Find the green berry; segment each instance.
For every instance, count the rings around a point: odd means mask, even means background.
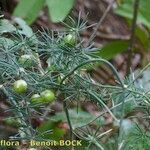
[[[50,90],[46,90],[41,93],[41,97],[43,102],[51,102],[55,100],[55,94]]]
[[[31,98],[31,103],[34,104],[38,104],[42,102],[41,100],[42,100],[40,95],[38,94],[33,94]]]
[[[15,92],[19,94],[24,93],[27,91],[27,84],[25,80],[20,79],[20,80],[15,81],[13,85],[13,88]]]
[[[76,42],[76,36],[73,34],[69,34],[65,36],[64,39],[64,43],[70,46],[75,46]]]
[[[27,55],[22,55],[18,60],[19,64],[23,66],[24,67],[28,68],[35,65],[36,63],[35,64],[35,59],[33,55],[29,55],[25,54]]]

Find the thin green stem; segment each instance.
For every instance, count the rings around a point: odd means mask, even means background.
[[[84,81],[95,86],[97,86],[101,88],[106,88],[110,89],[108,88],[113,89],[119,89],[121,88],[117,86],[105,85],[97,83],[91,82],[88,80],[87,80],[79,75],[78,74],[76,75]]]
[[[111,63],[104,59],[91,59],[93,60],[89,60],[82,63],[76,67],[65,76],[62,80],[60,84],[60,85],[63,84],[64,81],[70,76],[78,69],[87,64],[95,62],[100,62],[104,63],[111,68],[111,69],[119,82],[123,89],[124,85],[124,84],[119,76],[118,72],[117,71]]]
[[[101,98],[100,98],[95,94],[91,91],[88,91],[89,94],[96,99],[99,104],[104,106],[106,108],[107,112],[109,112],[113,119],[118,122],[118,120],[107,106],[103,101]]]
[[[99,115],[91,121],[87,124],[90,124],[96,120],[103,115],[109,111],[106,110],[104,111]],[[122,102],[118,104],[108,109],[110,109],[110,111],[120,106],[121,104],[122,106]],[[130,100],[126,100],[125,102],[128,102],[132,100],[131,98]],[[82,126],[80,127],[82,127],[86,126],[84,125]]]
[[[139,5],[140,0],[135,0],[134,3],[134,8],[133,19],[131,33],[130,41],[128,50],[128,54],[127,69],[127,75],[131,74],[130,73],[130,69],[132,61],[133,51],[135,39],[135,35],[136,25],[138,15],[138,11]]]
[[[72,140],[73,134],[73,130],[70,118],[69,114],[69,110],[68,110],[66,101],[63,101],[63,105],[66,116],[68,124],[69,124],[70,132],[70,136]]]

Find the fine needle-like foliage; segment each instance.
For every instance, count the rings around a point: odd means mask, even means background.
[[[137,84],[137,81],[144,71],[149,68],[150,63],[137,75],[131,72],[131,75],[124,80],[120,78],[119,74],[113,65],[105,59],[95,55],[91,47],[83,47],[80,35],[80,29],[84,29],[85,23],[79,20],[76,27],[67,31],[39,31],[35,34],[21,20],[18,28],[9,23],[9,27],[5,31],[3,25],[7,20],[0,20],[0,27],[1,31],[0,36],[0,95],[11,107],[6,111],[11,112],[11,119],[15,119],[18,124],[18,134],[9,137],[14,140],[27,141],[31,139],[39,140],[51,140],[44,135],[53,134],[53,127],[51,130],[47,130],[41,133],[39,128],[33,126],[32,118],[41,118],[45,122],[57,118],[49,116],[49,112],[51,112],[51,102],[43,101],[32,101],[31,98],[34,94],[40,94],[46,90],[51,90],[55,95],[55,101],[63,101],[64,111],[66,116],[64,120],[67,120],[69,127],[69,135],[67,132],[67,138],[72,139],[81,139],[83,142],[81,149],[89,150],[93,149],[102,150],[148,150],[150,146],[150,92],[142,87],[141,84]],[[116,83],[115,85],[104,85],[95,81],[90,75],[87,70],[94,68],[94,65],[101,65],[105,64],[113,73]],[[100,113],[96,118],[94,116],[87,118],[88,113],[79,115],[81,110],[80,105],[88,101],[97,105]],[[27,83],[27,90],[23,93],[16,93],[13,87],[15,81],[22,79]],[[78,108],[72,113],[70,109],[72,103]],[[28,56],[26,61],[20,62],[20,58],[24,55]],[[108,123],[104,116],[107,113],[112,120]],[[65,40],[68,35],[71,35],[71,43]],[[85,123],[81,123],[83,118]],[[75,149],[80,149],[80,147],[75,147]],[[140,112],[140,116],[136,115]],[[139,123],[139,117],[141,122]]]

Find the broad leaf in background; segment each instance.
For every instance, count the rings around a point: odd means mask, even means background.
[[[11,40],[11,39],[1,36],[5,33],[11,33],[16,31],[16,27],[12,24],[11,24],[9,20],[3,19],[1,20],[0,21],[0,36],[1,34],[0,39],[0,43],[1,47],[2,45],[8,48],[9,47],[13,46],[14,45],[14,41]]]
[[[105,45],[98,51],[97,55],[98,55],[103,58],[109,60],[111,59],[119,53],[123,52],[124,51],[128,48],[128,42],[126,41],[113,41],[115,42],[111,42]]]
[[[60,140],[65,133],[65,130],[61,128],[57,127],[58,126],[58,122],[56,122],[48,121],[40,125],[37,129],[38,133],[37,138],[40,139],[44,139],[49,140],[47,139],[52,140]]]
[[[12,32],[16,31],[16,29],[8,20],[4,19],[0,20],[0,34],[7,33],[8,32]]]
[[[28,24],[32,24],[36,19],[38,16],[40,11],[43,7],[45,3],[45,0],[20,0],[20,1],[15,10],[13,14],[15,16],[17,16],[23,18]]]
[[[71,9],[72,8],[74,4],[74,0],[47,0],[46,2],[48,6],[49,10],[49,13],[51,17],[51,20],[54,22],[59,22],[63,21],[68,14]]]
[[[149,2],[146,0],[141,0],[140,3],[138,15],[138,22],[143,24],[147,26],[149,29],[150,27],[150,2]],[[124,0],[123,4],[122,4],[116,9],[116,13],[124,17],[131,19],[133,18],[133,6],[134,0]]]
[[[19,25],[19,28],[20,28],[18,31],[21,34],[25,35],[26,37],[32,37],[34,34],[32,30],[31,27],[28,26],[25,21],[20,18],[16,18],[14,19],[15,23],[17,23]],[[20,30],[20,29],[22,29]]]
[[[16,32],[29,38],[32,40],[32,43],[38,43],[37,37],[36,36],[33,32],[32,28],[28,25],[27,25],[25,21],[20,18],[14,18],[12,22],[12,23],[8,20],[4,19],[0,20],[0,36],[1,34],[0,40],[0,44],[3,44],[5,46],[10,47],[14,45],[15,43],[15,39],[11,38],[13,39],[10,39],[11,35],[9,38],[9,36],[7,37],[3,36],[3,33],[14,33]]]
[[[32,28],[28,25],[27,24],[23,19],[19,18],[15,18],[14,20],[16,24],[17,23],[19,25],[18,32],[23,35],[24,35],[29,38],[30,38],[30,41],[31,39],[33,43],[38,43],[38,40],[36,36],[33,32]]]
[[[81,127],[82,126],[87,124],[95,118],[90,114],[90,113],[82,111],[77,112],[76,110],[69,110],[70,118],[70,119],[72,123],[73,128]],[[66,116],[64,112],[58,112],[60,113],[55,113],[57,114],[53,117],[50,118],[54,121],[62,121],[67,122]]]
[[[141,29],[143,28],[138,27],[137,26],[136,31],[135,33],[137,37],[140,41],[144,48],[144,50],[148,50],[150,46],[150,43],[149,34],[145,32],[147,31],[143,30]]]

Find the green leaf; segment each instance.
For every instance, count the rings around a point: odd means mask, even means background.
[[[103,58],[108,60],[111,59],[119,53],[123,52],[124,51],[128,48],[128,42],[124,41],[113,41],[115,42],[111,42],[105,45],[104,44],[104,48],[103,46],[98,52],[97,55],[98,55]]]
[[[16,18],[14,20],[19,25],[19,28],[20,28],[18,31],[20,34],[26,35],[27,37],[30,37],[34,35],[32,29],[26,24],[26,22],[20,18]],[[21,29],[21,30],[20,30]]]
[[[141,0],[140,3],[140,5],[138,15],[138,22],[143,24],[150,28],[150,5],[149,1],[148,3],[147,0]],[[116,10],[116,13],[124,17],[131,19],[133,18],[133,5],[134,1],[132,0],[125,0],[123,4],[119,6]]]
[[[14,16],[22,17],[28,24],[32,24],[36,19],[37,18],[40,11],[43,7],[45,3],[45,0],[21,0],[17,6],[13,13]]]
[[[146,50],[148,50],[150,46],[150,42],[149,35],[143,30],[139,27],[137,27],[136,30],[135,35],[136,33],[137,38],[138,38],[145,49]]]
[[[70,119],[72,123],[73,128],[74,128],[80,127],[87,124],[95,118],[90,114],[90,113],[82,111],[77,112],[76,110],[69,110]],[[62,121],[60,120],[65,121],[67,121],[66,116],[64,112],[58,112],[60,113],[55,113],[57,114],[53,117],[50,118],[54,121]]]
[[[74,4],[74,0],[46,0],[47,6],[48,4],[49,11],[50,17],[51,15],[51,20],[54,22],[60,22],[64,20],[73,6]]]
[[[59,122],[56,122],[48,121],[44,123],[37,128],[38,134],[37,136],[39,140],[41,138],[43,139],[58,140],[64,135],[65,131],[62,129],[57,127],[58,123]]]
[[[33,32],[32,28],[28,25],[27,24],[23,19],[19,18],[15,18],[14,20],[15,24],[16,22],[18,26],[18,28],[17,28],[19,33],[26,36],[26,37],[30,38],[31,41],[36,44],[38,43],[38,40],[36,36]]]
[[[9,32],[13,32],[17,30],[16,29],[8,20],[4,19],[2,20],[0,20],[0,34]]]

